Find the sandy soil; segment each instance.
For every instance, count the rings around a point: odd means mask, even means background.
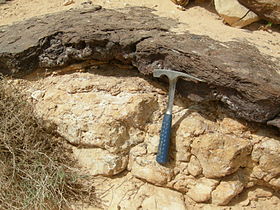
[[[209,3],[199,6],[191,4],[186,11],[179,10],[176,5],[169,0],[92,0],[92,3],[100,5],[106,8],[117,8],[131,6],[146,6],[155,9],[154,13],[160,16],[172,18],[177,20],[181,23],[172,29],[174,31],[180,33],[184,31],[189,31],[192,33],[202,35],[206,35],[214,39],[225,42],[229,41],[238,40],[243,42],[247,42],[255,46],[263,53],[275,57],[270,60],[280,66],[280,38],[279,27],[277,26],[274,31],[270,33],[266,31],[241,29],[233,28],[223,24],[221,18],[210,9]],[[20,21],[35,16],[59,11],[81,6],[81,3],[89,0],[74,0],[75,2],[67,6],[63,6],[64,0],[50,0],[46,1],[42,0],[12,0],[6,4],[0,5],[0,25],[10,24],[16,21]]]

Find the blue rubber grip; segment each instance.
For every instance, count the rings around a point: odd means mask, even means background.
[[[170,141],[171,130],[172,122],[172,114],[165,114],[163,119],[161,131],[160,135],[160,139],[156,161],[160,164],[164,164],[168,162],[168,157]]]

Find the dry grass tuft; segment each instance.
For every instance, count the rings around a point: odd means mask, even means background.
[[[87,185],[89,178],[82,175],[74,168],[75,162],[66,154],[69,152],[64,145],[53,136],[45,131],[35,118],[31,107],[24,96],[12,86],[8,83],[6,79],[0,78],[0,209],[69,209],[71,201],[87,201],[97,205],[97,201],[94,193],[94,189],[91,185]]]

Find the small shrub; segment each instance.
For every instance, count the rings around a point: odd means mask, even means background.
[[[69,151],[59,137],[55,137],[45,131],[35,118],[32,110],[32,106],[28,103],[26,97],[22,94],[5,79],[0,78],[0,209],[69,209],[71,201],[85,201],[93,203],[97,203],[93,188],[90,184],[89,177],[83,176],[75,166],[75,161],[70,158]]]

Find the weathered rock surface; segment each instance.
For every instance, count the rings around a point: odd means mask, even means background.
[[[187,195],[195,201],[199,203],[202,202],[206,202],[211,199],[211,193],[219,183],[217,180],[203,178],[196,181],[196,185],[191,188],[190,189],[187,194]]]
[[[224,205],[228,204],[231,199],[237,195],[243,190],[244,186],[240,182],[236,181],[231,181],[233,182],[221,182],[215,190],[213,191],[212,196],[212,202],[215,204],[220,205]]]
[[[224,107],[214,103],[194,103],[181,97],[175,97],[173,128],[169,165],[163,166],[156,163],[155,158],[159,141],[159,134],[162,118],[167,102],[166,92],[167,88],[161,84],[142,76],[135,70],[122,69],[105,64],[92,66],[80,64],[59,73],[66,74],[69,69],[78,71],[87,72],[62,75],[54,75],[35,81],[16,80],[17,84],[25,87],[25,91],[33,102],[38,117],[43,119],[50,130],[55,131],[61,135],[74,146],[73,152],[81,166],[91,174],[107,177],[98,189],[113,192],[105,198],[109,199],[108,206],[113,209],[136,209],[141,206],[146,209],[153,209],[172,208],[185,209],[184,198],[187,206],[199,203],[211,203],[216,209],[218,205],[226,205],[247,188],[254,186],[265,186],[273,192],[271,198],[276,195],[272,189],[280,190],[279,168],[280,152],[279,137],[276,137],[273,130],[263,129],[256,125],[251,125],[230,117]],[[126,132],[120,132],[123,124]]]
[[[271,120],[280,113],[280,95],[279,86],[280,82],[279,67],[266,56],[260,54],[256,48],[245,43],[237,42],[220,43],[204,36],[193,35],[187,32],[183,34],[170,33],[169,28],[176,25],[175,21],[158,17],[153,14],[151,10],[144,8],[128,8],[120,10],[107,10],[93,5],[92,8],[72,10],[35,18],[8,26],[0,27],[0,72],[8,74],[22,75],[32,71],[39,66],[47,69],[67,65],[75,62],[92,59],[110,62],[115,61],[136,66],[142,74],[151,74],[154,69],[160,67],[168,68],[187,72],[193,75],[204,79],[207,83],[194,83],[181,80],[178,85],[180,92],[184,95],[196,100],[208,99],[213,100],[219,100],[226,104],[237,116],[253,121],[265,123]],[[122,132],[125,136],[127,131],[121,129],[123,125],[119,124],[120,130],[111,132]]]
[[[109,77],[105,77],[101,80],[91,75],[84,74],[80,76],[76,75],[69,75],[61,78],[51,79],[48,82],[52,85],[42,91],[44,92],[40,101],[36,106],[39,116],[51,124],[55,124],[60,135],[69,140],[72,144],[89,147],[97,147],[105,149],[113,153],[127,153],[130,147],[144,141],[145,135],[143,126],[148,123],[151,117],[152,113],[158,109],[157,95],[153,93],[145,93],[137,92],[135,81],[119,81],[115,83],[116,78]],[[131,83],[130,87],[126,87],[135,93],[125,93],[121,90],[129,83]]]
[[[105,204],[104,209],[120,209],[124,210],[139,209],[152,210],[170,209],[183,210],[187,209],[185,204],[183,195],[181,193],[168,189],[155,186],[144,182],[140,180],[135,178],[129,173],[123,177],[118,177],[114,179],[110,180],[102,180],[100,181],[107,184],[103,190],[105,192],[104,199]],[[98,190],[100,188],[97,186]]]
[[[219,134],[206,134],[195,139],[192,144],[192,152],[197,158],[201,164],[204,176],[208,178],[216,178],[225,176],[232,173],[236,171],[242,166],[242,167],[246,166],[251,150],[252,146],[250,141],[241,138],[237,138],[229,135]]]
[[[280,24],[280,1],[278,0],[238,0],[241,4],[248,8],[255,13],[259,15],[259,17],[276,24]]]
[[[264,180],[273,186],[279,189],[280,189],[280,181],[279,177],[280,173],[280,167],[279,163],[280,159],[279,155],[280,149],[280,144],[279,139],[268,139],[270,138],[262,140],[262,141],[256,144],[255,143],[252,153],[252,160],[253,160],[258,164],[254,167],[252,176],[253,175],[258,179],[262,179]]]
[[[236,27],[243,27],[259,20],[260,18],[255,13],[251,11],[247,8],[241,5],[238,1],[239,0],[214,0],[215,8],[218,14],[222,17],[225,22],[231,26]]]
[[[79,165],[81,165],[84,169],[88,171],[89,174],[94,176],[98,175],[111,176],[118,174],[125,170],[127,167],[128,160],[128,156],[122,156],[114,154],[112,154],[106,150],[105,150],[98,148],[84,149],[80,149],[74,148],[73,151],[74,156],[78,161]]]
[[[220,183],[212,193],[212,201],[214,204],[221,205],[225,205],[229,203],[231,199],[240,193],[241,193],[245,185],[243,180],[242,175],[238,174],[235,175],[227,178],[224,181],[220,182]]]

